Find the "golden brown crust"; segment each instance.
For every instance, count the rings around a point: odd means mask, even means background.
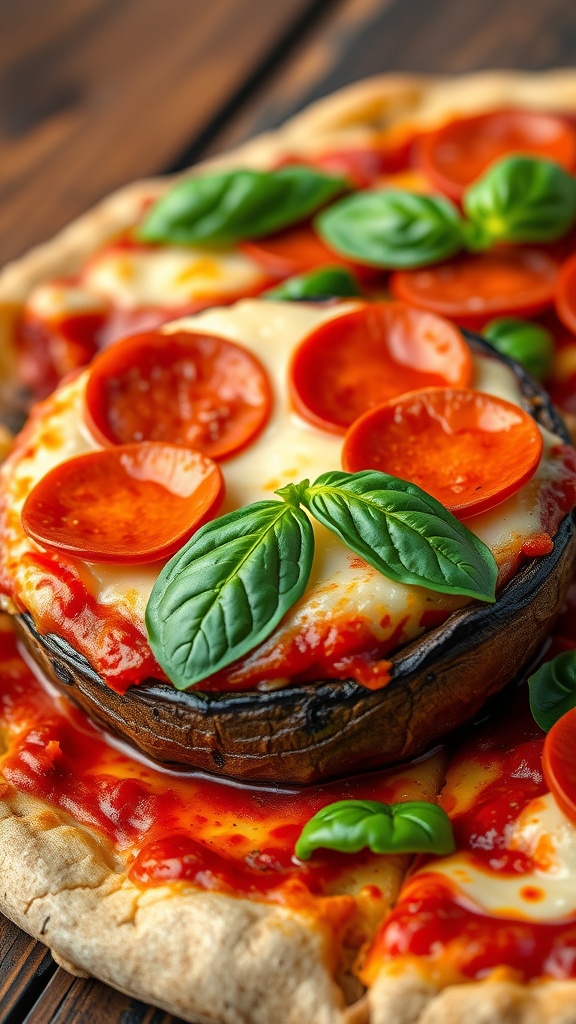
[[[441,991],[416,971],[399,976],[383,970],[368,996],[344,1011],[341,992],[334,981],[330,937],[303,917],[284,909],[207,892],[155,888],[142,893],[127,880],[122,863],[96,836],[29,798],[17,797],[0,804],[0,908],[17,924],[52,947],[59,962],[80,974],[93,974],[123,991],[156,1004],[191,1021],[210,1024],[331,1024],[335,1022],[383,1024],[576,1024],[576,984],[559,982],[529,987],[505,981],[450,986]],[[385,132],[401,132],[403,127],[431,126],[449,116],[514,103],[536,108],[560,110],[576,108],[576,71],[566,69],[539,74],[483,72],[453,79],[422,76],[380,76],[350,87],[312,106],[283,127],[210,162],[210,166],[271,166],[282,152],[303,153],[357,145]],[[139,182],[116,192],[52,239],[6,267],[0,275],[0,375],[11,376],[11,336],[13,321],[30,288],[44,279],[76,271],[93,251],[135,220],[144,198],[161,194],[172,179]]]
[[[0,876],[2,880],[1,908],[15,923],[52,948],[58,960],[79,975],[92,974],[124,992],[150,1002],[191,1021],[224,1024],[270,1024],[273,1020],[294,1024],[335,1024],[342,1019],[342,995],[332,978],[330,938],[306,919],[284,908],[224,896],[217,893],[160,887],[141,892],[127,879],[122,862],[107,845],[86,830],[70,824],[62,816],[30,798],[16,796],[0,804]]]
[[[572,69],[556,69],[536,74],[512,71],[482,71],[463,76],[383,75],[361,81],[316,103],[289,121],[283,130],[283,144],[288,148],[301,145],[301,151],[326,150],[333,144],[339,147],[366,142],[376,134],[404,129],[431,127],[451,117],[465,115],[503,106],[519,105],[547,111],[575,110],[576,106],[576,71]]]
[[[416,969],[401,976],[396,973],[383,972],[369,993],[370,1024],[576,1024],[576,985],[572,982],[547,982],[527,986],[511,980],[491,979],[476,983],[451,985],[441,990]]]

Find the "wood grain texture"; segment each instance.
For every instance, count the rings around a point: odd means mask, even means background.
[[[0,1021],[4,1024],[19,1024],[29,1009],[35,1002],[56,970],[56,966],[47,948],[36,942],[4,918],[0,917]]]
[[[25,1024],[185,1024],[180,1019],[113,990],[107,986],[92,979],[85,981],[77,980],[60,968],[49,982],[46,988],[25,1019]]]
[[[131,179],[162,172],[190,142],[203,133],[270,58],[325,0],[219,0],[209,3],[196,0],[51,0],[49,11],[44,0],[2,0],[0,12],[0,264],[48,236],[103,195]]]
[[[314,100],[363,77],[384,72],[462,73],[485,68],[502,68],[538,70],[556,66],[573,66],[576,49],[576,5],[570,0],[482,0],[475,3],[450,0],[347,0],[330,14],[326,14],[309,34],[307,43],[285,62],[210,146],[210,153],[224,150],[253,134],[272,127]]]

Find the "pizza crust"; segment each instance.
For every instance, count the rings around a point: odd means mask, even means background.
[[[371,1011],[370,1024],[459,1024],[576,1024],[576,985],[572,982],[548,982],[528,986],[509,980],[492,979],[475,983],[451,985],[441,991],[415,968],[409,975],[382,974],[369,993],[369,1003]]]
[[[283,908],[210,892],[160,887],[141,892],[127,879],[122,862],[102,840],[40,802],[16,794],[0,803],[0,910],[26,931],[50,946],[58,962],[81,977],[91,974],[130,995],[151,1002],[196,1024],[345,1024],[445,1024],[576,1024],[576,983],[554,982],[529,986],[498,980],[439,988],[419,970],[403,973],[383,968],[369,994],[347,1009],[335,980],[331,937],[305,917]],[[576,109],[576,70],[567,69],[540,73],[484,72],[454,77],[382,75],[351,86],[314,104],[276,131],[267,133],[186,173],[203,173],[206,168],[245,165],[264,168],[274,165],[280,153],[305,154],[364,144],[377,136],[441,123],[444,118],[517,103],[542,110]],[[137,182],[115,192],[48,241],[7,266],[0,274],[0,380],[7,396],[15,378],[11,338],[14,321],[30,289],[41,281],[77,271],[92,252],[135,221],[144,199],[160,196],[173,183],[174,177]]]
[[[65,817],[32,798],[16,795],[0,803],[0,866],[2,911],[17,925],[49,946],[63,965],[80,976],[93,975],[127,994],[152,1003],[197,1024],[269,1024],[276,1020],[288,1024],[343,1024],[343,998],[331,972],[332,953],[329,935],[306,918],[281,907],[189,888],[173,889],[163,886],[141,891],[127,879],[123,863],[106,843],[84,829],[69,823]]]

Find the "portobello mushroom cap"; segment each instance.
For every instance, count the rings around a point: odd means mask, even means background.
[[[475,604],[452,613],[446,622],[392,654],[391,680],[382,690],[370,691],[351,680],[323,680],[272,691],[203,693],[196,689],[181,693],[165,682],[150,678],[120,694],[110,689],[84,657],[56,634],[40,635],[28,613],[17,617],[17,627],[23,641],[46,676],[79,705],[96,723],[120,736],[156,761],[209,772],[247,782],[303,785],[416,757],[458,726],[473,718],[488,698],[521,674],[539,649],[559,611],[576,564],[576,541],[573,515],[567,515],[559,526],[551,554],[526,561],[499,594],[495,605]],[[473,351],[499,359],[511,367],[519,383],[525,406],[537,422],[569,441],[565,426],[543,390],[519,365],[497,354],[483,339],[464,331]]]

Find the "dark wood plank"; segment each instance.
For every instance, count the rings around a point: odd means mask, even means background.
[[[185,1024],[181,1020],[111,989],[107,986],[92,979],[82,981],[59,969],[51,979],[35,1005],[23,1020],[23,1024],[150,1024]]]
[[[270,57],[325,0],[177,0],[53,0],[48,18],[45,0],[3,0],[0,13],[0,263],[46,237],[109,191],[129,180],[164,170],[186,146],[214,120]]]
[[[3,1024],[19,1024],[26,1012],[35,1002],[56,970],[56,966],[47,948],[36,942],[6,919],[0,917],[0,1019]]]
[[[307,44],[288,57],[236,118],[211,144],[209,152],[219,152],[256,133],[276,125],[312,101],[360,78],[388,71],[407,71],[438,73],[459,73],[489,67],[535,70],[573,64],[576,41],[576,5],[570,0],[486,0],[478,4],[454,0],[436,0],[429,4],[416,0],[345,0],[333,13],[326,13],[307,37]]]

